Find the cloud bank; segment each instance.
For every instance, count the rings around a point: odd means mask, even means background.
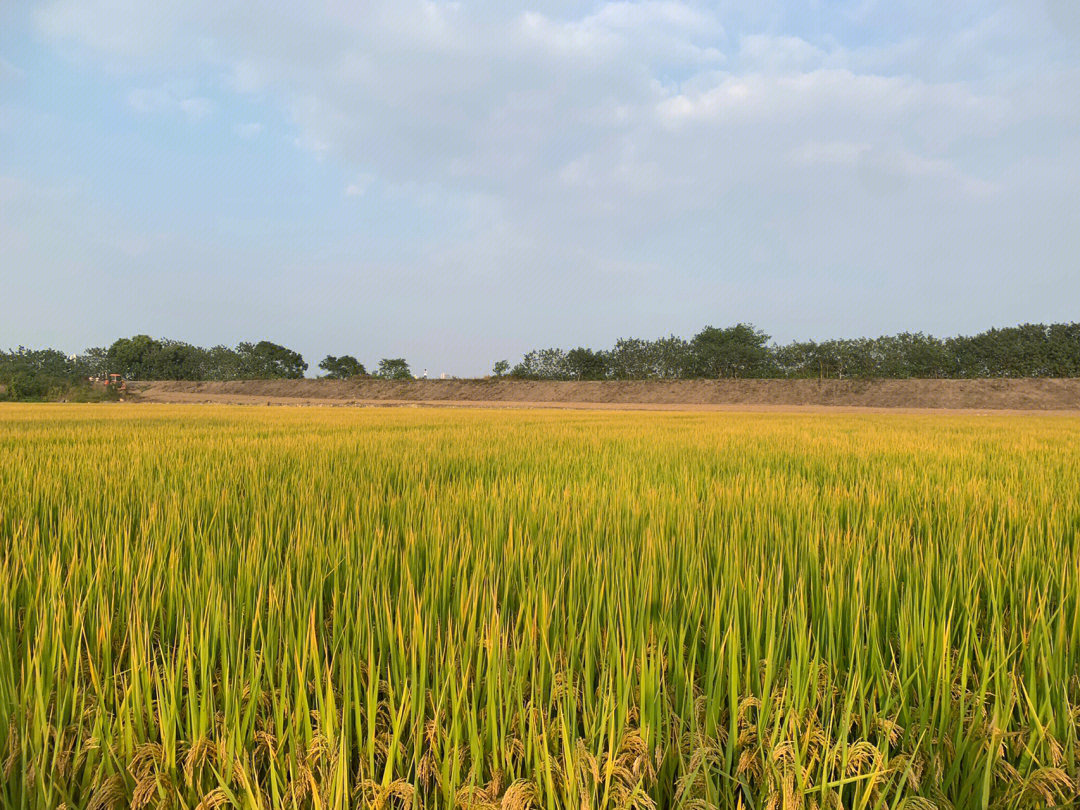
[[[35,7],[29,21],[36,35],[74,64],[131,85],[127,103],[140,115],[177,115],[196,123],[237,105],[280,119],[300,160],[326,163],[341,175],[327,205],[363,204],[388,232],[413,235],[375,256],[363,244],[350,244],[348,215],[312,250],[276,263],[259,316],[295,322],[324,306],[323,329],[289,326],[300,344],[360,342],[399,328],[395,344],[421,353],[423,366],[480,373],[500,346],[512,351],[548,341],[605,343],[622,333],[657,334],[750,317],[785,338],[925,328],[943,334],[1021,320],[1074,318],[1063,302],[1080,294],[1080,217],[1075,190],[1080,176],[1080,70],[1071,4],[1010,2],[965,4],[845,2],[835,4],[632,2],[530,4],[415,0],[259,6],[236,2],[152,4],[123,0],[61,0]],[[371,327],[327,326],[345,313],[351,295],[376,318]],[[244,119],[231,128],[244,141],[264,140],[271,129]],[[144,260],[164,277],[181,271],[150,247]],[[204,242],[179,251],[213,257],[223,247]],[[289,275],[301,264],[308,291]],[[222,287],[243,286],[242,278],[222,278]]]

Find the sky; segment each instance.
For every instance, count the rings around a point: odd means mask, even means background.
[[[52,346],[73,352],[137,332],[209,345],[267,338],[301,351],[313,369],[325,354],[353,354],[371,367],[382,357],[405,356],[416,371],[472,376],[538,346],[610,346],[618,337],[688,336],[706,326],[751,321],[780,341],[924,331],[944,336],[1021,323],[1080,320],[1080,3],[1064,0],[942,2],[938,0],[733,0],[729,2],[516,0],[285,2],[99,0],[0,2],[0,347]]]

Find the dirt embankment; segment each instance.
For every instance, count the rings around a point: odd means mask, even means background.
[[[1080,411],[1080,379],[881,380],[719,380],[562,382],[507,380],[420,380],[399,382],[376,380],[338,381],[305,379],[214,382],[171,381],[131,383],[129,388],[136,399],[148,402],[210,402],[239,404],[408,405],[441,405],[651,408],[665,409],[760,408],[871,408],[999,410]]]

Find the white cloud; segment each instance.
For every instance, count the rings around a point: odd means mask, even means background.
[[[738,56],[740,63],[754,70],[785,71],[797,71],[817,68],[823,65],[828,55],[825,51],[796,36],[774,36],[762,34],[744,35],[740,40]]]
[[[0,81],[8,80],[21,79],[26,76],[25,71],[11,63],[2,57],[0,57]]]
[[[212,109],[212,104],[209,99],[201,97],[190,97],[179,100],[179,106],[180,110],[191,119],[200,119],[209,115]]]
[[[993,183],[966,175],[949,161],[923,157],[902,148],[875,148],[868,144],[839,141],[825,142],[807,142],[789,152],[788,159],[793,166],[804,168],[824,167],[833,170],[852,170],[864,189],[876,194],[893,194],[905,190],[909,182],[923,180],[942,181],[952,193],[971,196],[994,194],[997,186]],[[943,188],[937,192],[941,197],[948,194]]]
[[[1080,40],[1080,5],[1073,0],[1045,0],[1046,9],[1049,18],[1053,25],[1064,35],[1074,40]]]
[[[890,121],[913,130],[938,133],[943,140],[973,129],[983,132],[997,128],[1006,117],[1008,102],[999,96],[978,94],[958,83],[931,84],[903,76],[862,75],[841,69],[819,69],[811,71],[775,75],[764,73],[723,75],[710,87],[667,97],[658,103],[657,111],[661,121],[671,128],[697,123],[716,124],[771,122],[782,124],[804,119],[821,128],[856,122]]]
[[[792,163],[799,166],[831,165],[848,166],[857,165],[872,148],[867,144],[838,141],[829,142],[807,142],[792,150],[789,154],[789,158]]]
[[[469,273],[526,286],[525,271],[569,283],[601,283],[600,267],[618,267],[637,282],[642,318],[699,311],[710,306],[751,306],[764,295],[790,295],[794,313],[819,274],[838,286],[859,269],[919,283],[948,267],[969,280],[1007,271],[1002,259],[1024,244],[1058,245],[1044,262],[1069,263],[1061,217],[1076,225],[1075,205],[1061,213],[1062,177],[1075,177],[1080,158],[1074,135],[1080,119],[1080,65],[1069,40],[1072,18],[1062,0],[1047,0],[1048,14],[1026,14],[1023,4],[980,0],[960,10],[943,3],[881,4],[860,0],[813,6],[776,2],[599,2],[583,13],[560,1],[455,3],[407,0],[260,6],[256,27],[249,6],[236,0],[198,0],[178,5],[116,0],[58,0],[35,13],[40,31],[58,46],[89,54],[151,86],[128,98],[134,108],[206,116],[211,105],[195,91],[211,73],[222,88],[287,119],[299,148],[341,169],[343,196],[400,195],[455,222],[426,244],[402,246],[419,273]],[[1048,214],[1022,221],[1012,214],[1021,201]],[[664,266],[671,277],[645,283],[626,267],[650,273]],[[893,289],[878,311],[887,314],[901,296]],[[259,125],[239,124],[235,134],[251,138]],[[766,278],[742,278],[748,265]],[[836,315],[826,301],[820,319]],[[170,75],[178,84],[152,87]]]
[[[26,183],[18,178],[8,176],[0,175],[0,202],[9,203],[18,198],[23,193]]]
[[[125,61],[130,70],[165,60],[217,68],[232,91],[277,99],[297,127],[296,146],[315,154],[375,167],[388,183],[440,183],[463,192],[493,194],[512,207],[531,207],[557,187],[620,188],[619,179],[656,191],[697,180],[700,200],[723,192],[723,178],[797,150],[805,142],[833,143],[857,140],[880,154],[900,151],[928,161],[952,162],[964,138],[990,138],[1025,117],[1032,119],[1059,111],[1016,108],[1031,101],[1020,83],[988,85],[937,76],[946,57],[927,67],[927,79],[912,71],[910,42],[929,52],[959,52],[972,40],[999,36],[1003,26],[988,12],[967,28],[941,33],[930,29],[940,18],[924,13],[923,29],[871,47],[816,40],[801,32],[729,31],[718,8],[674,0],[602,3],[584,15],[569,15],[541,2],[524,11],[502,4],[465,5],[421,0],[313,7],[300,14],[286,8],[262,10],[258,27],[249,26],[250,12],[233,0],[189,4],[170,10],[124,0],[59,0],[38,11],[39,26],[47,35]],[[133,92],[131,102],[137,109],[179,108],[194,118],[209,113],[207,100],[159,89]],[[766,7],[731,7],[746,19],[782,20],[792,12],[773,3]],[[840,7],[849,20],[877,25],[882,9],[858,2]],[[744,152],[707,147],[716,138],[726,139]],[[148,39],[156,44],[153,55],[142,45]]]
[[[200,56],[205,51],[197,40],[200,30],[213,30],[225,19],[228,3],[220,4],[203,0],[194,0],[190,3],[144,3],[131,0],[55,0],[35,6],[32,13],[38,29],[54,41],[103,58],[112,67],[124,67],[135,70],[141,66],[173,62],[183,49],[191,59]]]
[[[364,195],[374,180],[374,176],[370,174],[362,174],[353,182],[347,185],[344,192],[347,197],[358,197]]]
[[[517,31],[511,30],[511,35],[519,34],[519,46],[535,47],[551,56],[596,64],[618,59],[631,61],[644,59],[654,64],[703,66],[722,62],[724,57],[717,45],[723,36],[723,28],[716,15],[680,2],[616,2],[603,3],[595,12],[577,19],[560,19],[535,11],[524,12],[519,18]]]
[[[248,122],[238,124],[234,126],[234,131],[237,136],[244,139],[250,139],[259,135],[263,129],[263,125],[259,122]]]
[[[213,104],[208,98],[192,95],[186,96],[166,87],[156,87],[152,88],[135,88],[128,93],[128,103],[135,110],[142,113],[164,112],[169,113],[180,113],[194,121],[207,117],[212,112]]]

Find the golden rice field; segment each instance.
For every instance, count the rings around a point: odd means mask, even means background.
[[[652,413],[114,405],[0,407],[0,806],[14,808],[706,808],[1024,808],[1068,805],[1080,788],[1080,419],[1070,417],[870,414]]]

